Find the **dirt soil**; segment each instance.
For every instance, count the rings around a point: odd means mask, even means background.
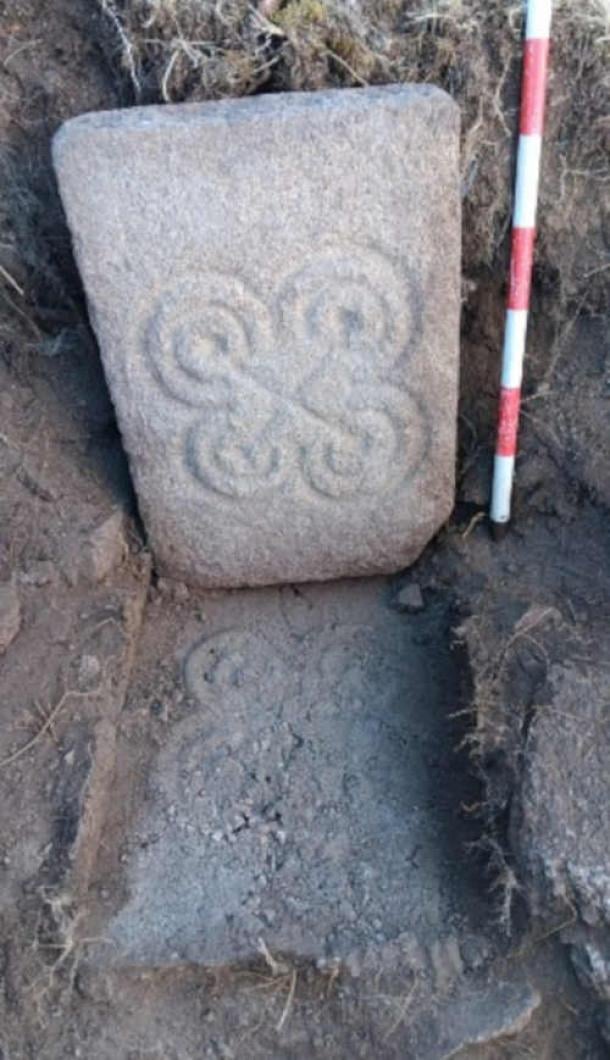
[[[610,1044],[610,822],[608,809],[610,548],[610,355],[606,316],[608,219],[606,5],[559,3],[537,265],[513,528],[502,542],[492,542],[486,518],[504,298],[512,150],[519,54],[517,10],[477,4],[337,4],[297,0],[253,14],[248,4],[196,5],[189,1],[15,0],[0,6],[1,156],[4,192],[0,244],[0,511],[0,1056],[5,1060],[162,1060],[208,1057],[352,1057],[601,1059]],[[370,820],[394,832],[379,917],[358,926],[369,937],[353,959],[297,954],[279,939],[248,960],[157,959],[114,968],[103,955],[130,863],[126,838],[145,776],[189,708],[177,680],[177,660],[225,604],[157,578],[140,521],[50,168],[49,140],[61,121],[83,111],[148,102],[411,78],[438,81],[460,100],[464,116],[464,294],[458,495],[453,517],[413,568],[380,587],[380,623],[410,641],[437,695],[434,718],[408,721],[424,750],[412,751],[410,784],[425,763],[430,818],[422,832],[424,853],[437,843],[449,901],[433,929],[409,904],[421,885],[421,868],[398,865],[409,829],[384,814]],[[388,787],[401,805],[394,747],[381,743],[381,762],[390,762]],[[325,913],[334,923],[342,875],[328,879]],[[279,908],[264,894],[260,921],[271,939]],[[374,662],[364,681],[366,715],[383,667]],[[297,865],[294,879],[308,896],[317,881]],[[395,601],[407,585],[417,605],[400,610]],[[284,770],[277,768],[272,784],[281,796]],[[405,887],[405,930],[400,922],[400,888]],[[282,826],[267,820],[272,846]],[[304,799],[308,769],[296,771]],[[297,629],[305,604],[292,601]],[[300,820],[294,792],[286,810]],[[312,834],[335,839],[329,825]],[[381,776],[369,778],[378,799]]]

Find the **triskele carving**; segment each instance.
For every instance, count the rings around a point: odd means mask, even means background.
[[[423,399],[406,388],[384,382],[384,376],[408,346],[410,327],[406,281],[378,250],[350,250],[323,254],[282,283],[269,309],[239,278],[208,272],[187,277],[161,294],[143,332],[143,351],[152,372],[163,389],[177,401],[198,411],[184,437],[184,462],[190,473],[208,490],[224,498],[249,498],[300,483],[325,498],[345,498],[359,493],[373,493],[416,472],[426,450],[427,418]]]

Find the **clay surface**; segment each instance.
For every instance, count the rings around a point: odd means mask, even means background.
[[[363,90],[268,95],[245,100],[90,114],[68,122],[54,139],[54,162],[79,264],[143,514],[159,565],[172,574],[207,587],[313,580],[396,570],[412,562],[452,509],[458,363],[460,209],[458,189],[458,110],[447,95],[429,86],[388,86]]]
[[[438,950],[438,962],[449,982],[462,968],[455,940],[445,954],[445,938],[468,911],[467,872],[460,884],[450,863],[459,832],[458,798],[449,714],[457,695],[448,647],[437,646],[444,674],[436,674],[425,646],[436,618],[434,610],[416,620],[395,610],[387,583],[376,579],[330,585],[206,595],[197,608],[165,609],[149,617],[137,674],[129,694],[133,721],[124,728],[116,771],[125,788],[114,792],[117,807],[130,808],[103,842],[106,866],[119,866],[102,884],[115,898],[115,913],[98,929],[110,943],[99,955],[115,964],[217,964],[258,956],[262,938],[271,951],[324,960],[336,958],[361,961],[363,953],[396,942],[405,954],[416,938]],[[137,768],[126,766],[137,747],[141,758]]]

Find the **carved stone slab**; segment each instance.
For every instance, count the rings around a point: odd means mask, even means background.
[[[320,579],[394,570],[413,561],[452,507],[458,360],[459,273],[458,110],[443,92],[427,86],[389,86],[90,114],[67,122],[54,141],[54,161],[75,248],[144,519],[161,570],[207,587]]]

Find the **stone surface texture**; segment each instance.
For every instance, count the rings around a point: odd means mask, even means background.
[[[250,99],[90,114],[68,122],[54,140],[54,161],[77,257],[145,521],[160,569],[205,587],[313,580],[395,570],[413,561],[452,509],[458,364],[460,217],[458,173],[458,109],[446,94],[430,86],[387,86],[367,89],[269,95]]]

